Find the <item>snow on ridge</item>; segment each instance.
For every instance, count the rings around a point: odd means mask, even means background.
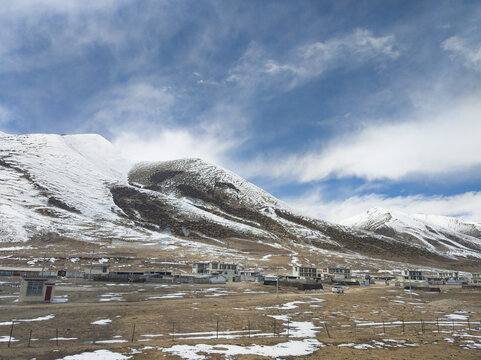
[[[396,211],[390,211],[380,208],[372,208],[367,211],[351,218],[342,221],[342,224],[356,228],[365,230],[374,231],[379,228],[386,228],[391,230],[399,235],[403,234],[407,234],[416,238],[427,249],[434,253],[450,257],[458,256],[462,257],[471,256],[481,258],[481,227],[479,224],[466,222],[459,219],[442,216],[418,214],[412,215]],[[432,240],[437,242],[441,247],[447,249],[439,251],[437,246],[433,245]],[[459,242],[460,239],[463,243]]]
[[[32,135],[22,135],[9,137],[0,144],[0,156],[4,157],[6,162],[26,172],[39,185],[52,192],[54,196],[68,205],[91,217],[103,218],[110,213],[111,207],[116,205],[112,202],[108,187],[104,183],[125,183],[129,164],[118,156],[113,146],[105,139],[98,135],[66,135],[34,134]]]
[[[407,214],[402,212],[386,210],[382,208],[375,207],[353,217],[341,221],[341,224],[363,229],[371,228],[373,230],[383,225],[389,226],[395,229],[397,228],[402,229],[408,228],[425,230],[429,227],[442,230],[470,235],[469,230],[478,230],[481,234],[481,224],[452,217],[436,215],[420,214]]]
[[[210,163],[199,158],[186,158],[182,159],[157,162],[141,162],[134,165],[131,172],[147,170],[153,170],[158,167],[167,167],[171,170],[185,172],[194,177],[198,182],[206,187],[214,187],[216,181],[230,183],[240,190],[242,197],[238,200],[257,205],[268,205],[288,209],[288,205],[279,200],[264,190],[249,182],[233,172],[220,166]]]

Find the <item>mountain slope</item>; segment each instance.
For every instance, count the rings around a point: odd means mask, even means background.
[[[463,257],[467,256],[478,257],[481,250],[481,225],[474,223],[464,222],[458,219],[442,216],[427,215],[421,214],[410,215],[399,212],[390,211],[380,208],[372,208],[364,213],[349,219],[342,221],[343,224],[356,228],[374,232],[378,234],[392,237],[399,240],[421,245],[425,247],[432,252],[449,256],[459,256]]]
[[[111,249],[126,242],[155,246],[156,252],[166,248],[175,251],[178,256],[202,254],[212,256],[271,256],[276,252],[291,259],[291,263],[296,263],[298,255],[317,263],[321,258],[332,257],[336,262],[345,259],[360,259],[365,262],[374,259],[436,265],[456,262],[459,257],[467,257],[479,261],[481,250],[468,234],[459,239],[457,233],[446,233],[445,237],[456,237],[456,245],[445,245],[440,239],[438,247],[427,240],[418,241],[414,236],[408,240],[374,226],[355,229],[304,216],[292,210],[281,201],[230,171],[198,159],[184,159],[166,162],[133,164],[120,157],[108,141],[97,135],[4,135],[0,139],[0,238],[4,242],[36,241],[41,244],[51,239],[70,239],[107,244]],[[385,213],[385,220],[376,218],[380,226],[390,220]]]

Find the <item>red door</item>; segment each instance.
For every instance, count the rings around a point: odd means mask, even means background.
[[[52,286],[47,286],[45,296],[45,301],[50,301],[51,299],[52,290]]]

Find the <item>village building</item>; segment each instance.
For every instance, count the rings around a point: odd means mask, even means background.
[[[20,289],[19,302],[51,302],[54,296],[56,276],[27,275],[23,277],[21,282]]]
[[[43,272],[41,267],[36,268],[32,267],[15,267],[1,266],[0,269],[0,276],[18,276],[35,275],[39,275]]]
[[[455,271],[450,271],[452,272],[438,272],[438,277],[447,280],[447,279],[451,279],[458,280],[459,278],[459,272]]]
[[[327,267],[322,269],[320,274],[322,279],[326,279],[330,278],[334,280],[346,280],[351,278],[351,269],[349,268],[341,267],[337,266],[339,267]]]
[[[471,273],[470,279],[469,281],[474,284],[481,284],[481,273]]]
[[[87,278],[102,276],[108,276],[110,272],[110,270],[109,265],[101,264],[93,264],[91,265],[85,265],[84,268],[84,277]]]
[[[192,266],[192,273],[197,274],[213,274],[234,275],[238,273],[237,269],[238,265],[237,264],[217,262],[195,262]]]
[[[424,281],[423,272],[419,270],[403,270],[402,273],[404,280],[422,281],[423,279]]]
[[[240,281],[248,281],[259,282],[263,280],[265,276],[265,275],[264,271],[260,271],[256,269],[257,270],[250,270],[240,271]]]
[[[293,270],[292,275],[296,277],[309,278],[317,278],[318,276],[318,270],[316,267],[299,265],[300,266],[293,266]]]

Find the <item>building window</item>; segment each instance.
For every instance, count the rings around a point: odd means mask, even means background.
[[[41,296],[42,294],[43,286],[43,282],[35,281],[29,281],[27,287],[26,297],[27,296]]]

